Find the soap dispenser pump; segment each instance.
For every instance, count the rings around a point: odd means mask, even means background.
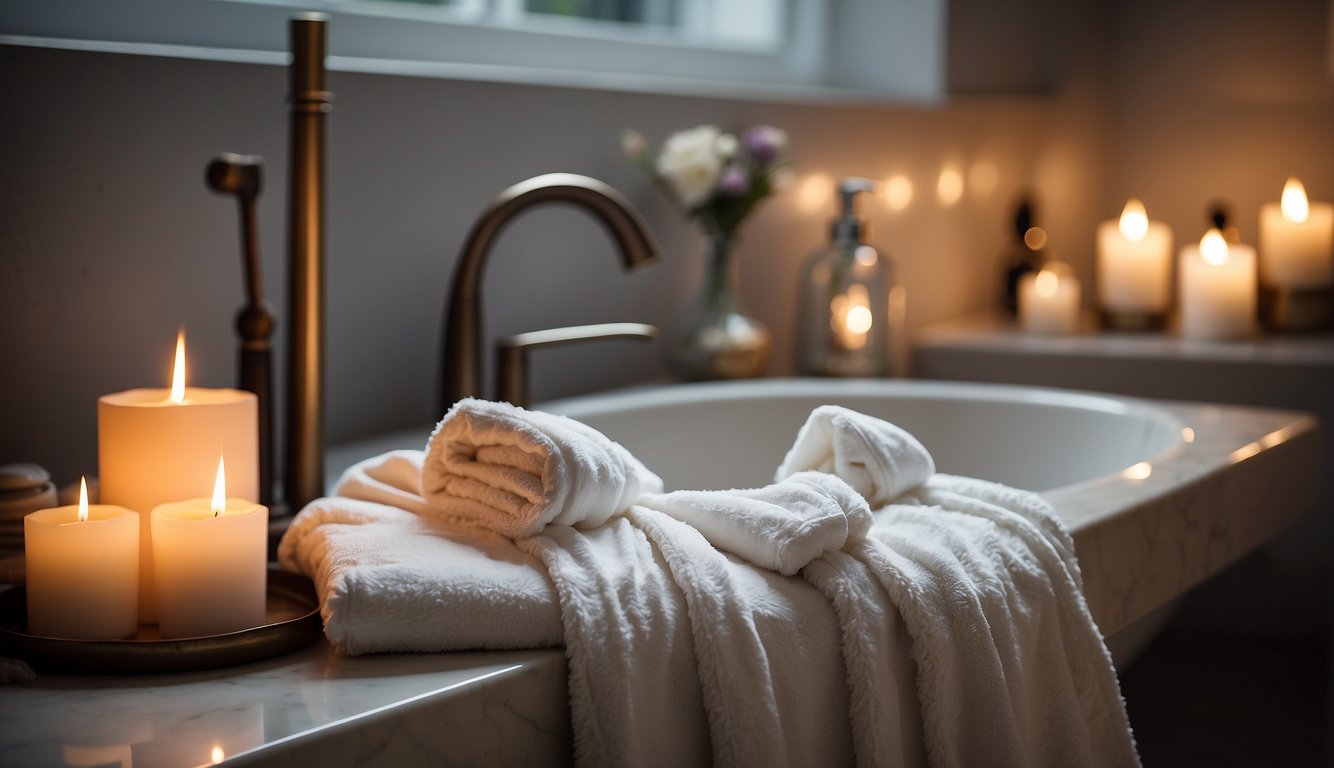
[[[874,181],[856,177],[842,179],[838,185],[839,213],[830,223],[830,242],[811,256],[803,268],[799,284],[796,365],[802,375],[874,377],[895,374],[901,354],[899,338],[903,323],[904,297],[893,262],[884,252],[867,243],[868,225],[857,209],[858,195],[875,190]]]

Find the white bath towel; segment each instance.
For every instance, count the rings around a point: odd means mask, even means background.
[[[865,500],[844,481],[833,475],[817,472],[800,472],[763,488],[714,491],[686,490],[663,494],[646,494],[639,499],[638,504],[664,513],[695,528],[714,546],[737,555],[757,566],[791,576],[824,552],[842,548],[849,539],[863,536],[871,523],[871,514]]]
[[[781,480],[799,471],[814,470],[834,474],[843,479],[863,496],[874,510],[926,481],[935,471],[934,461],[923,445],[910,433],[888,422],[837,405],[822,405],[812,411],[775,474],[775,480]]]
[[[909,496],[882,508],[866,537],[809,564],[802,574],[831,600],[840,623],[851,692],[853,735],[859,766],[913,765],[925,759],[934,766],[1134,766],[1138,760],[1111,659],[1083,599],[1072,542],[1049,506],[1037,495],[978,480],[937,475]],[[915,669],[915,698],[904,686],[906,670]],[[874,579],[888,600],[878,607]]]
[[[429,501],[428,514],[487,528],[513,539],[534,535],[550,524],[595,527],[627,509],[640,494],[662,491],[662,480],[621,446],[589,426],[562,416],[523,409],[512,405],[468,398],[455,403],[429,438],[422,476],[423,495]]]
[[[852,761],[846,680],[839,651],[839,632],[826,600],[801,579],[786,578],[717,552],[695,529],[654,510],[634,505],[625,515],[589,531],[554,525],[517,545],[541,559],[550,572],[560,599],[570,671],[571,711],[578,764],[615,766],[712,764],[724,766],[846,765]]]
[[[419,451],[398,451],[365,460],[347,470],[334,489],[338,496],[314,500],[294,518],[278,549],[282,567],[310,576],[319,595],[327,638],[343,654],[555,647],[562,644],[563,630],[554,588],[539,562],[502,536],[478,529],[456,526],[413,513],[427,509],[419,491],[423,454]]]

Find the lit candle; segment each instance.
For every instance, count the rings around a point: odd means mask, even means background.
[[[1073,334],[1078,328],[1080,289],[1079,281],[1067,265],[1057,262],[1048,262],[1039,272],[1026,274],[1021,278],[1018,288],[1018,303],[1020,326],[1028,332],[1042,334]]]
[[[846,293],[841,293],[834,297],[830,305],[831,314],[830,319],[831,327],[838,345],[845,350],[860,350],[866,346],[869,333],[874,323],[873,314],[870,307],[868,287],[859,283],[852,283]]]
[[[1184,247],[1180,256],[1181,332],[1184,338],[1199,340],[1229,340],[1249,337],[1254,331],[1257,295],[1257,272],[1255,249],[1245,245],[1227,243],[1218,229],[1210,229],[1198,244]]]
[[[1102,221],[1097,232],[1098,294],[1100,307],[1109,312],[1154,315],[1166,313],[1170,305],[1171,244],[1173,234],[1165,223],[1149,221],[1143,203],[1133,198],[1127,202],[1119,221]]]
[[[1263,285],[1285,289],[1318,289],[1334,284],[1334,205],[1309,201],[1300,180],[1289,178],[1283,190],[1280,203],[1269,203],[1262,206],[1260,213],[1260,276]]]
[[[225,462],[220,457],[212,497],[160,504],[152,511],[151,522],[159,608],[159,629],[164,638],[212,636],[260,626],[264,623],[266,603],[267,508],[254,502],[226,496]]]
[[[187,498],[209,486],[220,450],[233,472],[232,485],[236,498],[258,500],[258,414],[255,394],[238,390],[186,387],[184,333],[178,336],[172,389],[135,389],[100,397],[98,404],[98,430],[101,501],[134,509],[146,518],[141,528],[140,620],[145,623],[157,622],[151,529],[146,519],[155,507],[165,502]]]
[[[88,504],[86,482],[81,481],[80,504],[43,509],[24,517],[28,633],[39,636],[74,639],[117,639],[133,635],[138,628],[139,514],[119,506]]]

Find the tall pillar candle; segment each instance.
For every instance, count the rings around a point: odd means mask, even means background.
[[[1227,243],[1217,230],[1209,230],[1199,244],[1183,247],[1180,257],[1180,292],[1181,334],[1186,339],[1216,341],[1243,339],[1254,334],[1257,306],[1257,270],[1255,249],[1245,245]]]
[[[1119,220],[1101,222],[1097,234],[1097,266],[1099,307],[1111,315],[1129,315],[1156,316],[1166,314],[1171,302],[1170,284],[1172,232],[1165,223],[1149,221],[1143,204],[1134,198],[1127,203]]]
[[[201,637],[229,633],[263,625],[266,607],[267,508],[252,501],[226,497],[223,464],[219,462],[213,497],[161,504],[152,511],[151,521],[155,571],[158,585],[159,628],[163,638]]]
[[[1260,273],[1262,285],[1273,288],[1303,290],[1319,289],[1334,285],[1334,204],[1310,202],[1300,181],[1291,177],[1284,188],[1280,202],[1262,205],[1260,213]]]
[[[100,397],[98,405],[98,434],[101,501],[133,509],[141,514],[140,620],[145,623],[157,622],[150,514],[161,503],[190,498],[211,486],[220,452],[231,469],[233,497],[257,502],[259,495],[258,470],[258,412],[255,394],[238,390],[184,387],[184,341],[178,340],[176,371],[171,389],[135,389]]]
[[[124,638],[133,635],[138,628],[139,516],[134,511],[111,505],[87,505],[86,484],[81,484],[80,504],[38,510],[25,516],[24,525],[28,634],[46,637],[87,640]]]

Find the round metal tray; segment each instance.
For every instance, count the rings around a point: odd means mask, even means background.
[[[311,582],[304,576],[271,568],[267,575],[267,612],[265,625],[221,635],[167,640],[161,638],[155,626],[143,626],[133,638],[118,640],[77,640],[45,637],[26,634],[26,602],[24,589],[17,586],[0,595],[0,645],[5,655],[22,660],[41,671],[89,674],[147,674],[209,669],[260,660],[294,651],[322,637],[318,600]]]

